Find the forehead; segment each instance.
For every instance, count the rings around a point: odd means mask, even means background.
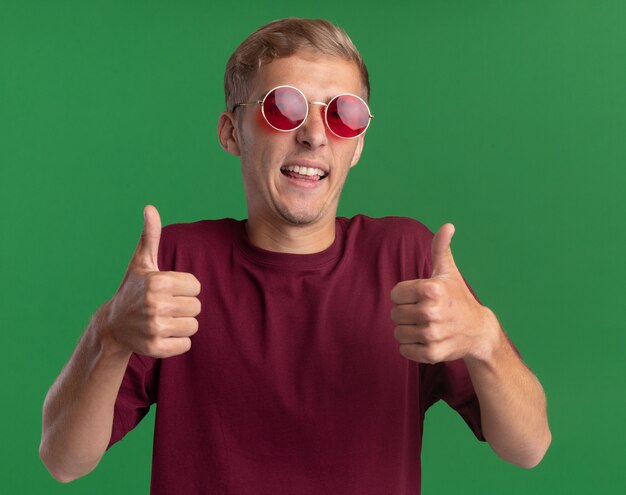
[[[291,56],[276,59],[268,64],[261,66],[252,83],[249,95],[257,97],[277,86],[286,84],[298,87],[309,99],[321,99],[334,96],[340,93],[353,93],[363,97],[364,90],[361,80],[361,75],[355,63],[340,57],[312,52],[299,52]]]

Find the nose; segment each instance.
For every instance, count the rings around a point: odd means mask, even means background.
[[[298,142],[311,148],[315,148],[326,145],[328,141],[327,131],[324,119],[324,113],[326,104],[321,102],[309,102],[309,112],[306,120],[297,130],[296,138]]]

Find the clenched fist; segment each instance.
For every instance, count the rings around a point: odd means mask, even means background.
[[[392,319],[396,324],[394,335],[400,346],[400,354],[411,360],[424,363],[435,363],[463,358],[485,360],[498,345],[501,334],[499,325],[493,313],[476,300],[465,283],[453,259],[450,244],[454,231],[453,224],[445,224],[435,235],[432,242],[432,257],[433,269],[431,278],[402,281],[391,290],[391,298],[394,305],[391,314]]]
[[[188,273],[159,271],[157,257],[161,233],[161,223],[158,211],[152,206],[146,206],[144,210],[144,226],[142,234],[125,276],[117,292],[107,306],[104,326],[106,335],[118,350],[159,358],[163,358],[182,354],[191,348],[191,336],[198,331],[198,322],[195,317],[200,313],[201,305],[198,297],[201,287],[196,277]]]

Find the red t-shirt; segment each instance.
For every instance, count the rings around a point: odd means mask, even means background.
[[[268,252],[248,243],[244,222],[229,219],[172,225],[163,230],[158,262],[161,269],[193,273],[202,284],[198,333],[192,337],[192,350],[180,356],[159,360],[133,355],[117,398],[111,445],[119,440],[143,418],[152,403],[157,403],[151,494],[307,495],[334,494],[382,495],[420,494],[420,455],[425,409],[441,398],[460,413],[481,440],[479,405],[463,361],[426,366],[402,358],[392,330],[390,290],[398,281],[431,276],[430,247],[433,234],[418,221],[395,217],[379,219],[357,216],[351,219],[337,218],[335,243],[320,253],[302,255]]]

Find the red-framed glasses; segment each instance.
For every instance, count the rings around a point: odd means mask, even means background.
[[[244,106],[260,104],[263,117],[270,126],[278,131],[289,132],[297,129],[304,123],[308,115],[310,105],[323,105],[323,115],[326,126],[336,136],[342,138],[355,138],[363,134],[367,129],[373,117],[366,102],[361,98],[355,95],[346,93],[335,96],[328,103],[320,102],[309,102],[300,90],[292,86],[284,85],[270,90],[263,99],[254,101],[238,103],[234,106],[233,111],[240,106]]]

